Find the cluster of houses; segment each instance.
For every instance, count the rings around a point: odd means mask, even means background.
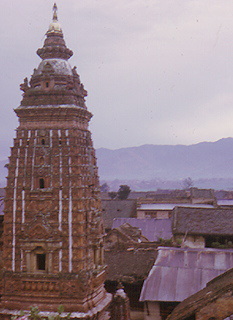
[[[176,190],[169,193],[142,193],[138,199],[133,193],[132,198],[125,200],[112,200],[103,195],[102,203],[104,224],[106,233],[105,242],[105,258],[108,269],[106,287],[108,291],[114,292],[118,282],[122,282],[129,297],[132,313],[132,318],[151,320],[165,320],[170,315],[170,319],[179,319],[172,314],[183,307],[181,302],[200,293],[214,278],[219,283],[218,277],[233,267],[233,207],[229,199],[217,200],[214,191],[210,189],[202,189],[192,188],[188,190]],[[187,312],[187,305],[182,309],[184,314],[179,318],[188,320],[199,319],[197,315],[205,304],[202,298],[202,305],[192,306],[192,312]],[[212,319],[225,319],[224,314],[221,318],[217,317]],[[211,319],[202,315],[202,319]]]
[[[159,320],[172,319],[186,320],[199,319],[197,314],[201,314],[200,319],[210,319],[211,317],[204,318],[202,311],[207,305],[217,301],[216,296],[226,293],[222,287],[227,280],[228,288],[232,283],[232,270],[227,271],[233,267],[233,207],[229,199],[217,200],[213,190],[192,188],[188,190],[177,190],[166,193],[147,192],[138,194],[133,192],[130,198],[125,200],[109,199],[106,194],[102,194],[102,207],[105,232],[105,262],[108,267],[105,285],[108,292],[114,293],[121,283],[129,298],[131,311],[131,319]],[[213,286],[218,291],[205,302],[206,294]],[[2,235],[2,229],[4,219],[3,212],[3,207],[0,203],[1,212],[0,217],[0,232]]]

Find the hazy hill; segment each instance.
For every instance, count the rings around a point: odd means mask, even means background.
[[[113,150],[102,148],[96,150],[100,179],[103,180],[121,180],[115,181],[116,187],[128,180],[133,180],[131,186],[136,190],[145,190],[153,188],[178,188],[182,186],[182,179],[190,177],[195,181],[195,186],[203,187],[222,188],[226,187],[228,189],[233,187],[233,138],[225,138],[215,142],[204,142],[188,146],[184,145],[145,145],[137,147],[132,147]],[[4,186],[5,182],[4,178],[7,174],[7,170],[4,167],[8,160],[2,160],[0,163],[0,186]],[[142,180],[146,181],[153,180],[153,183],[141,183]]]
[[[204,142],[188,146],[184,145],[145,145],[137,147],[132,147],[113,150],[103,148],[97,149],[97,155],[99,170],[101,180],[128,179],[149,180],[157,178],[169,180],[180,179],[188,177],[195,179],[205,178],[209,179],[216,178],[233,178],[233,138],[226,138],[213,142]]]

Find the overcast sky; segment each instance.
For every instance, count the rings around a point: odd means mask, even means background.
[[[62,26],[67,46],[74,51],[74,55],[70,60],[72,66],[76,65],[82,81],[88,93],[87,107],[94,115],[90,125],[95,147],[117,148],[147,144],[191,144],[203,141],[214,141],[224,137],[233,136],[233,1],[224,0],[100,0],[57,0],[59,20]],[[1,91],[0,105],[1,109],[0,125],[1,145],[1,159],[9,154],[9,147],[15,134],[14,130],[17,125],[17,118],[13,111],[20,103],[21,97],[20,84],[26,76],[30,77],[34,68],[38,66],[40,59],[36,54],[36,50],[43,45],[44,35],[51,20],[53,0],[1,0],[0,21],[0,55],[1,75],[0,79]]]

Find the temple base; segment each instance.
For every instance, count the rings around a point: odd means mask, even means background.
[[[69,314],[69,319],[76,320],[85,319],[92,320],[107,320],[110,318],[108,310],[107,310],[111,301],[112,297],[111,294],[106,294],[106,298],[97,306],[93,308],[87,312],[70,312],[72,313],[65,312],[61,313],[60,316],[65,319]],[[25,316],[30,314],[30,310],[16,310],[0,309],[0,319],[3,320],[11,320],[13,315],[14,316],[18,316],[20,317],[23,313]],[[54,316],[58,314],[57,312],[45,311],[40,311],[39,315],[48,320],[50,316]]]

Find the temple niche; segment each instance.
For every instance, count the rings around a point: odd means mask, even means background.
[[[9,160],[4,217],[3,254],[2,292],[0,319],[10,319],[12,315],[19,315],[21,310],[28,311],[31,306],[36,306],[43,312],[56,312],[59,306],[63,304],[65,312],[70,313],[72,319],[88,318],[93,319],[108,319],[108,314],[106,310],[112,297],[104,290],[105,268],[103,257],[103,230],[99,192],[99,183],[96,164],[96,160],[88,125],[92,116],[85,104],[86,91],[74,66],[73,70],[68,61],[73,53],[65,44],[62,30],[57,18],[57,8],[54,4],[53,19],[47,32],[43,47],[36,51],[42,60],[29,81],[26,77],[21,87],[23,96],[20,106],[15,109],[19,122]]]

